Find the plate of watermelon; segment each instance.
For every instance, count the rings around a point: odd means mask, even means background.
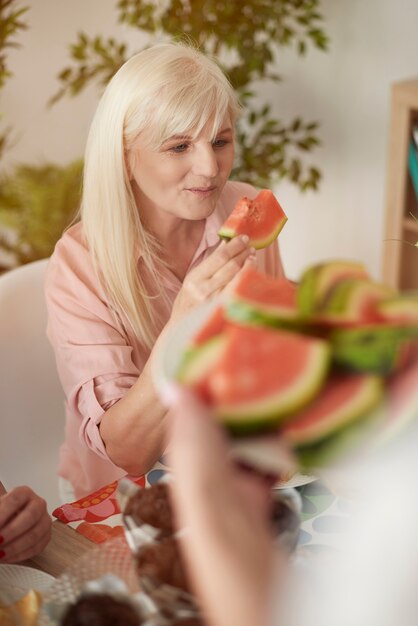
[[[312,480],[324,467],[337,461],[349,451],[390,439],[392,433],[399,432],[411,419],[418,418],[418,385],[410,384],[407,393],[396,393],[412,370],[418,373],[418,293],[402,293],[372,280],[361,263],[341,260],[333,260],[311,266],[302,275],[298,283],[270,277],[253,268],[246,270],[229,295],[205,303],[181,321],[166,337],[153,361],[155,385],[164,393],[164,388],[170,381],[177,381],[194,389],[202,399],[210,405],[216,418],[230,434],[234,453],[262,471],[287,472]]]

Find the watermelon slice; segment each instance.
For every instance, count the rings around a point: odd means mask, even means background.
[[[276,239],[287,221],[287,217],[274,195],[270,190],[265,189],[260,191],[256,197],[252,200],[246,197],[240,199],[218,233],[219,237],[229,240],[239,235],[247,234],[250,239],[249,245],[257,249],[265,248]]]
[[[210,339],[220,334],[224,329],[227,323],[225,316],[225,311],[223,306],[218,306],[209,317],[205,324],[201,327],[197,334],[194,337],[192,342],[194,346],[198,346],[203,344]]]
[[[344,323],[367,323],[375,321],[377,318],[376,307],[379,302],[388,298],[394,295],[394,290],[388,286],[379,284],[366,279],[349,278],[340,281],[328,292],[319,308],[319,314],[323,319],[335,324]]]
[[[398,294],[393,289],[373,282],[360,264],[334,260],[306,271],[299,287],[287,281],[269,277],[251,267],[241,274],[228,300],[216,308],[187,346],[177,377],[183,383],[192,387],[210,405],[216,419],[250,450],[248,457],[258,467],[267,441],[273,440],[265,459],[264,468],[277,470],[277,463],[271,460],[279,443],[290,442],[301,469],[313,470],[333,462],[355,447],[357,451],[370,449],[374,440],[385,441],[417,415],[416,393],[411,401],[403,398],[403,387],[397,395],[396,412],[399,416],[379,440],[379,434],[394,409],[391,399],[391,382],[418,360],[418,294]],[[388,412],[382,404],[383,388],[388,390]],[[417,384],[416,375],[409,380],[412,387]],[[252,455],[251,450],[257,440],[257,454]]]
[[[330,360],[330,350],[328,344],[321,340],[281,330],[253,327],[236,327],[225,330],[226,341],[219,359],[209,373],[207,384],[216,417],[235,434],[245,434],[264,430],[281,422],[310,401],[318,392],[327,374]]]
[[[361,418],[348,423],[327,437],[325,437],[313,444],[299,447],[295,449],[295,453],[298,459],[299,465],[302,471],[307,471],[316,474],[320,474],[323,467],[334,464],[341,461],[344,457],[355,452],[362,455],[369,454],[376,449],[376,439],[384,422],[385,416],[384,412],[378,407],[370,414],[365,415]]]
[[[273,326],[285,325],[298,320],[298,312],[296,299],[297,289],[296,285],[285,279],[279,279],[268,276],[253,268],[248,268],[235,286],[227,306],[227,317],[237,322]]]
[[[177,380],[181,383],[193,389],[206,403],[211,404],[211,394],[208,385],[209,375],[214,366],[218,362],[225,347],[226,338],[226,334],[218,334],[202,344],[191,346],[184,355],[177,373]]]
[[[418,417],[418,352],[410,365],[389,378],[388,385],[389,390],[386,411],[386,419],[384,424],[377,437],[377,445],[381,447],[401,436],[409,436],[409,428],[415,425]]]
[[[300,312],[307,317],[320,309],[324,299],[327,294],[339,281],[350,278],[362,278],[367,279],[368,275],[364,266],[359,263],[342,260],[333,260],[311,266],[303,273],[299,282],[297,298]]]
[[[382,397],[383,387],[381,377],[365,374],[363,375],[335,375],[331,377],[312,403],[299,414],[294,416],[290,423],[284,425],[281,431],[283,436],[294,446],[298,447],[313,444],[327,437],[348,424],[359,419],[376,408]]]
[[[387,299],[377,304],[376,311],[380,318],[385,321],[398,323],[408,325],[414,325],[418,327],[418,293],[410,293],[406,292]]]

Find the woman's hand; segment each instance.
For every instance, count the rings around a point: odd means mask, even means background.
[[[273,576],[273,560],[276,556],[269,521],[269,500],[270,486],[254,474],[240,470],[229,457],[229,446],[224,433],[208,411],[190,391],[176,388],[170,390],[170,398],[166,398],[170,407],[170,432],[168,459],[176,480],[172,483],[173,504],[179,527],[187,529],[182,542],[183,553],[191,580],[209,623],[219,626],[266,624],[269,610],[269,594]]]
[[[0,563],[13,563],[25,560],[34,556],[42,551],[50,540],[52,522],[47,510],[46,502],[28,487],[22,486],[13,489],[4,495],[0,496]]]
[[[255,250],[248,245],[249,237],[244,235],[235,238],[226,243],[222,242],[210,256],[203,261],[186,276],[175,301],[170,319],[172,320],[182,316],[196,306],[209,298],[216,296],[228,287],[242,269],[246,263],[251,263],[255,257]]]

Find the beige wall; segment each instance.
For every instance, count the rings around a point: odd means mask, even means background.
[[[289,52],[281,53],[278,70],[284,78],[284,82],[271,93],[277,114],[287,120],[296,114],[320,121],[323,145],[311,159],[325,174],[319,193],[302,194],[285,182],[274,189],[290,219],[280,237],[285,265],[289,275],[296,278],[306,264],[319,259],[334,257],[354,258],[364,261],[375,276],[379,277],[383,245],[383,216],[389,106],[388,98],[390,82],[418,75],[418,2],[414,0],[325,0],[322,4],[332,45],[328,54],[313,51],[302,59]],[[132,53],[147,41],[137,31],[116,25],[116,0],[32,0],[27,19],[31,28],[20,37],[22,48],[10,53],[10,66],[15,75],[4,91],[0,107],[7,122],[15,127],[18,141],[3,164],[8,168],[17,162],[39,163],[49,161],[64,163],[82,154],[88,128],[100,92],[93,87],[75,99],[65,99],[49,110],[45,103],[58,87],[55,76],[68,62],[68,47],[79,30],[129,41]]]

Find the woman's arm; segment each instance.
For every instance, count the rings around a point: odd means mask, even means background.
[[[153,384],[151,373],[151,355],[134,385],[129,389],[125,396],[118,401],[104,413],[99,428],[108,455],[114,464],[122,468],[134,477],[148,472],[164,451],[165,427],[165,420],[166,410],[160,402]],[[157,350],[163,335],[162,333],[155,344],[153,351]]]
[[[166,411],[160,402],[153,384],[151,373],[152,358],[164,335],[176,321],[198,304],[219,293],[228,286],[242,268],[247,260],[253,258],[253,252],[248,246],[248,238],[238,237],[227,243],[222,244],[204,261],[187,275],[174,303],[172,313],[166,326],[156,342],[149,358],[137,380],[124,397],[107,410],[100,423],[100,434],[106,447],[106,451],[112,461],[132,475],[140,475],[148,471],[164,451],[165,429],[165,417]]]

